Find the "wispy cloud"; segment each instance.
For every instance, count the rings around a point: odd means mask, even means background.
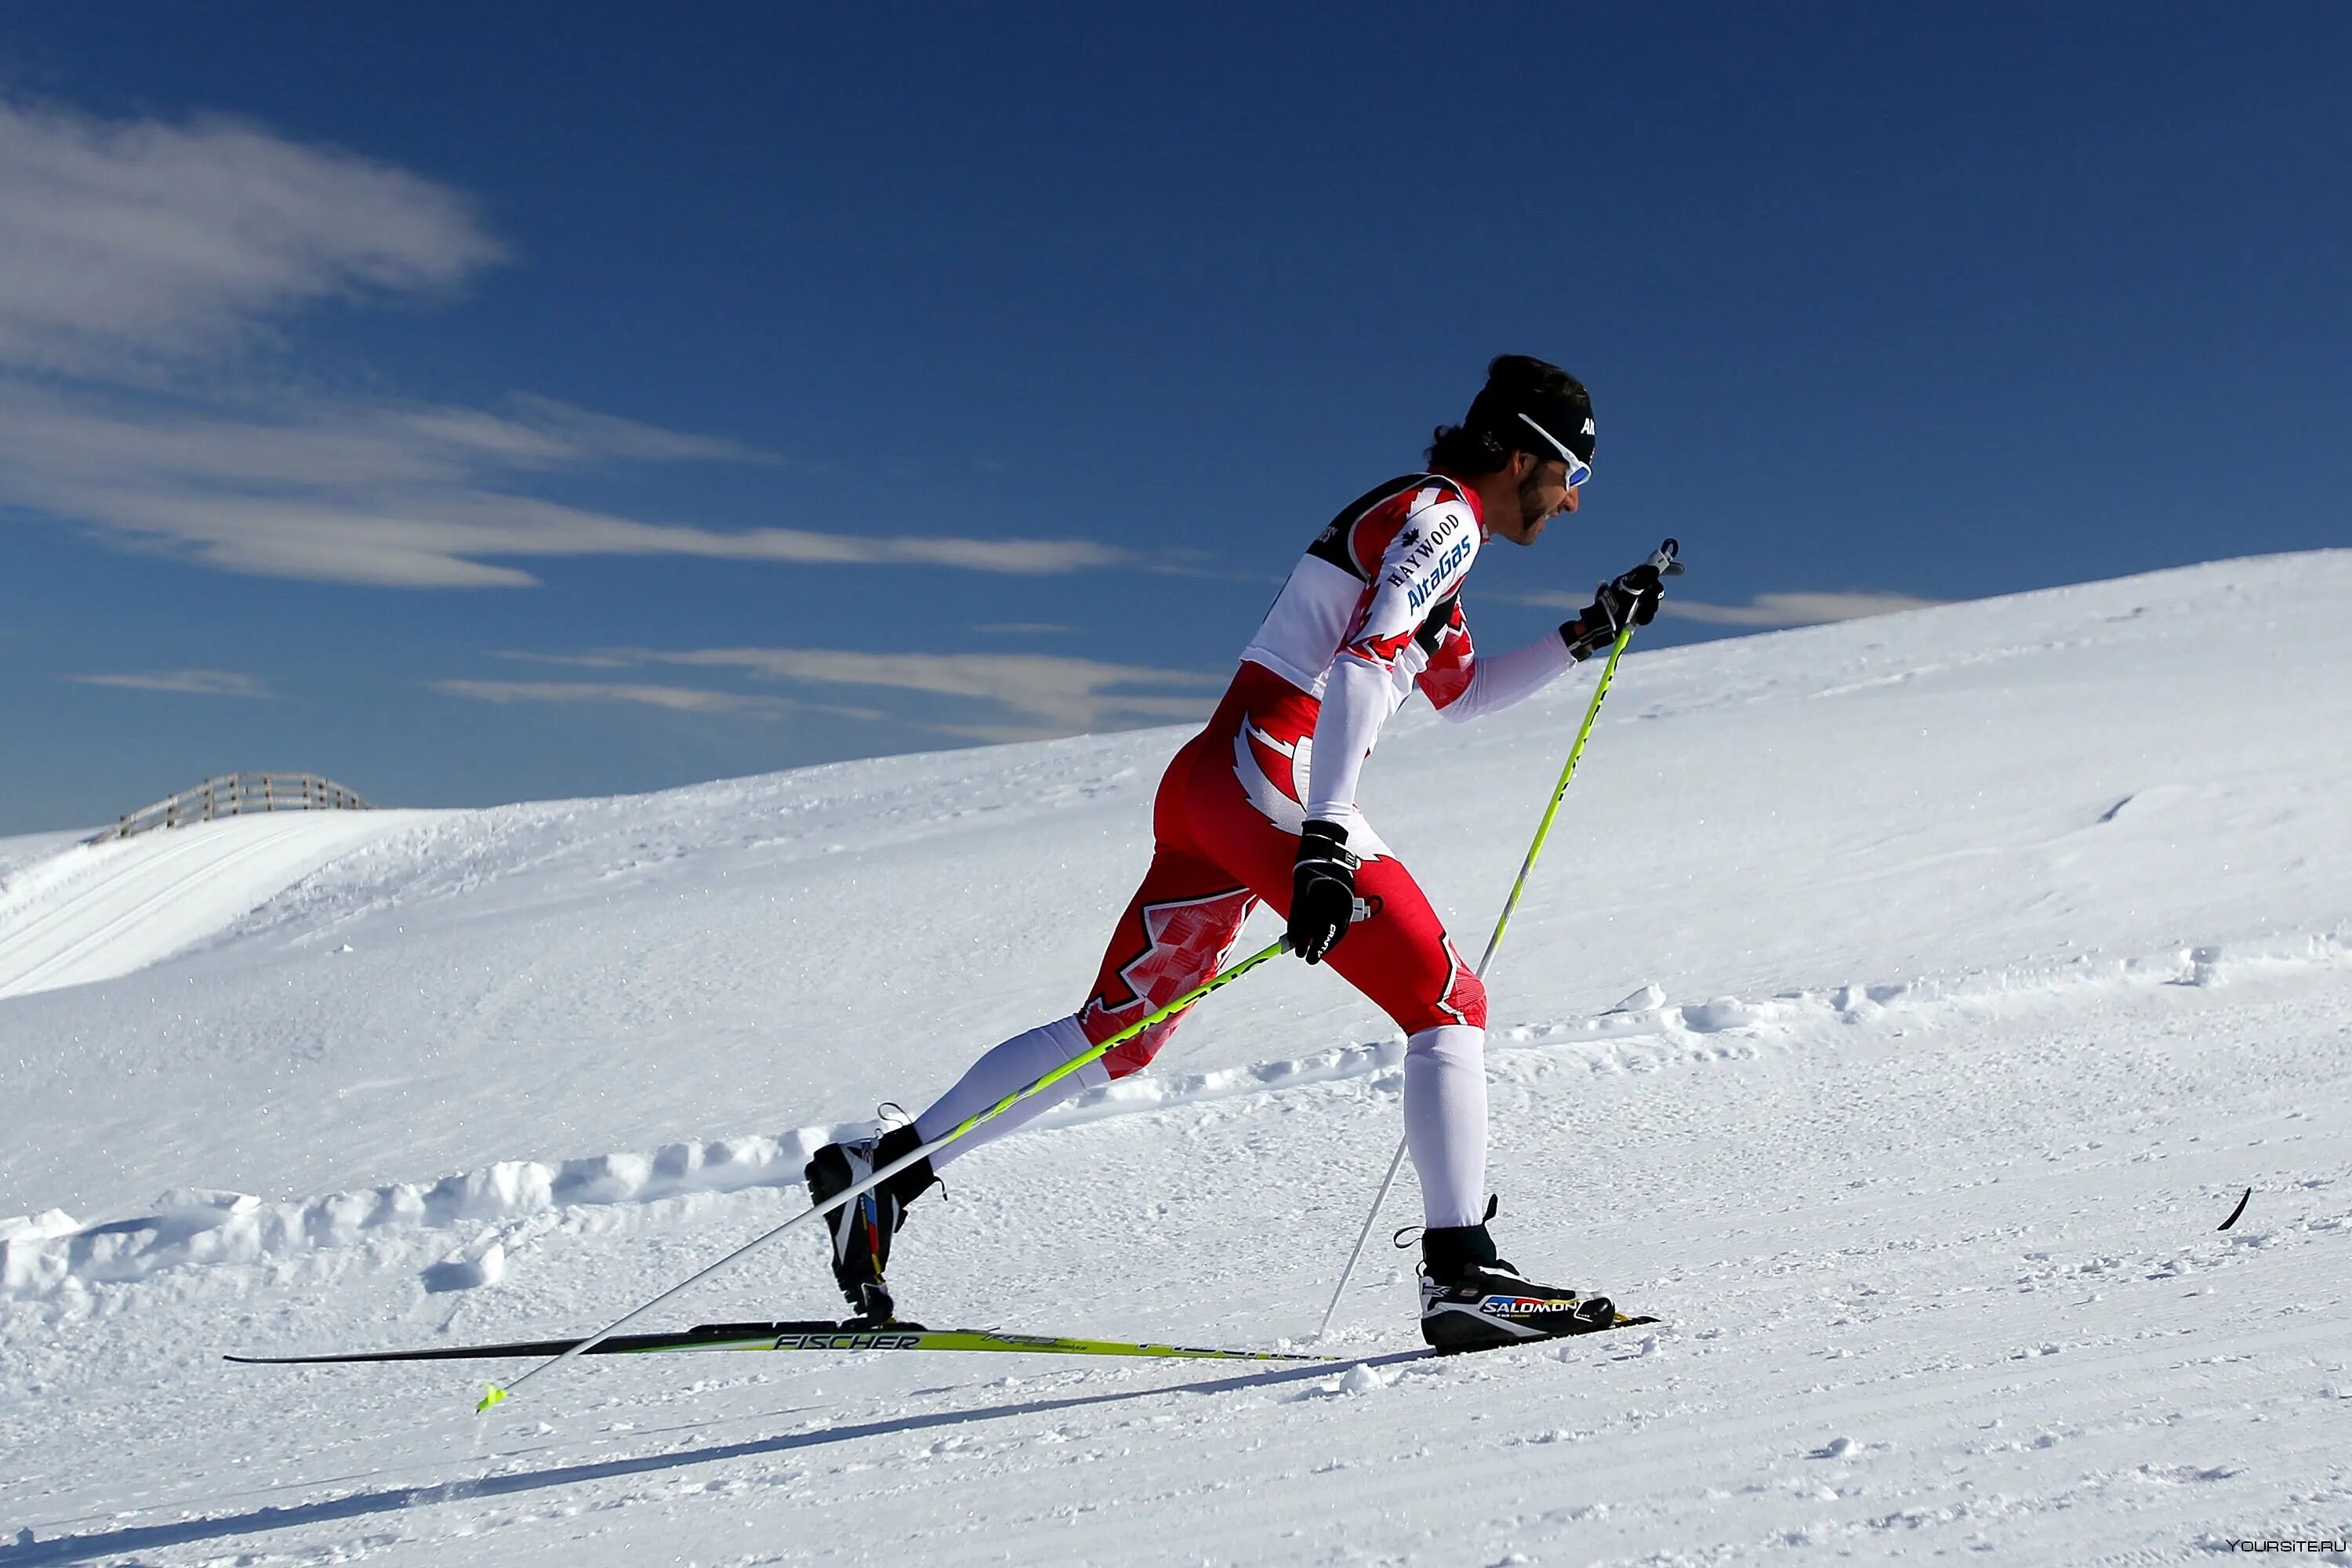
[[[1895,593],[1813,591],[1758,594],[1745,605],[1727,605],[1668,597],[1661,612],[1682,618],[1719,625],[1760,627],[1786,627],[1841,622],[1937,606],[1944,601]]]
[[[432,689],[452,696],[498,704],[531,703],[626,703],[688,712],[741,714],[777,718],[795,706],[790,700],[771,696],[736,693],[656,684],[546,682],[526,682],[472,679],[446,679],[431,683]]]
[[[1745,605],[1730,605],[1695,601],[1669,593],[1660,612],[1668,616],[1720,625],[1757,627],[1790,627],[1832,623],[1932,607],[1949,602],[1897,593],[1828,591],[1796,591],[1758,594]],[[1524,593],[1502,593],[1492,595],[1508,602],[1573,612],[1585,607],[1588,595],[1545,590]]]
[[[1092,542],[840,534],[793,528],[729,531],[650,522],[519,495],[492,487],[527,472],[581,468],[658,452],[671,460],[759,458],[739,447],[528,398],[505,416],[457,408],[340,407],[242,418],[170,404],[152,396],[99,398],[0,383],[0,501],[93,525],[126,545],[183,555],[215,568],[254,574],[397,587],[509,587],[537,581],[513,561],[594,555],[663,556],[793,564],[938,566],[995,574],[1045,574],[1120,563],[1127,553]]]
[[[292,395],[266,385],[266,367],[246,361],[242,385],[225,390],[222,363],[276,336],[299,310],[331,300],[428,300],[455,293],[506,255],[462,194],[350,153],[294,143],[243,121],[110,121],[0,102],[0,505],[90,528],[115,545],[180,556],[220,570],[314,581],[412,588],[519,587],[537,581],[518,561],[594,555],[667,556],[773,563],[937,567],[1017,575],[1060,573],[1129,563],[1129,552],[1079,540],[906,537],[773,527],[730,531],[556,504],[520,492],[535,479],[619,463],[775,462],[738,442],[665,429],[520,393],[497,410]]]
[[[1188,720],[1206,713],[1225,675],[1118,664],[1085,658],[1030,654],[893,654],[818,649],[734,647],[688,650],[606,649],[576,654],[507,652],[501,658],[544,665],[614,671],[657,666],[732,671],[760,679],[792,682],[795,687],[854,687],[955,700],[954,714],[903,712],[893,716],[935,731],[989,741],[1045,738],[1110,728]],[[993,706],[999,714],[971,710],[972,701]]]
[[[105,120],[0,102],[0,363],[42,371],[117,377],[147,374],[173,359],[239,346],[284,312],[318,300],[414,294],[449,289],[505,254],[461,195],[397,169],[338,150],[296,145],[258,127],[218,117],[182,124]]]
[[[768,679],[877,688],[993,702],[1033,722],[1027,733],[1077,733],[1118,723],[1169,721],[1204,714],[1223,676],[1034,654],[877,654],[835,650],[739,647],[644,654],[650,662],[709,668],[735,668]],[[983,731],[990,739],[1004,735],[1005,726],[987,723]],[[1159,695],[1135,689],[1181,689],[1186,695]],[[979,733],[969,724],[933,727]]]
[[[199,668],[163,671],[80,674],[65,677],[68,680],[89,685],[158,692],[263,699],[271,696],[262,678],[244,673]]]

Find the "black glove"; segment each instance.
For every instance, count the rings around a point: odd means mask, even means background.
[[[1290,950],[1311,964],[1319,963],[1345,934],[1356,912],[1355,875],[1360,860],[1346,848],[1346,829],[1335,824],[1308,820],[1303,826],[1294,868],[1293,894],[1286,935]]]
[[[1664,588],[1661,571],[1654,559],[1597,586],[1596,601],[1581,611],[1576,619],[1560,624],[1560,634],[1572,656],[1580,661],[1611,646],[1628,626],[1649,625],[1663,601]]]

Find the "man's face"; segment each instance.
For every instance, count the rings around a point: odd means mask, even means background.
[[[1574,512],[1579,507],[1579,491],[1567,483],[1568,465],[1559,459],[1540,460],[1532,454],[1516,453],[1512,456],[1513,469],[1517,478],[1517,518],[1497,518],[1492,530],[1521,546],[1534,543],[1549,518],[1560,512]]]

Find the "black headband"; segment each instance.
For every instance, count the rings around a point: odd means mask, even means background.
[[[1475,397],[1465,423],[1470,430],[1494,437],[1506,450],[1531,451],[1549,459],[1559,457],[1561,447],[1590,466],[1597,442],[1590,398],[1578,392],[1544,393],[1528,390],[1499,392],[1491,385]]]

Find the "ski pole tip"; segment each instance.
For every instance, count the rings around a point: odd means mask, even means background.
[[[508,1397],[508,1390],[495,1383],[488,1385],[484,1395],[476,1406],[476,1413],[479,1415],[488,1412],[490,1408],[502,1402]]]

